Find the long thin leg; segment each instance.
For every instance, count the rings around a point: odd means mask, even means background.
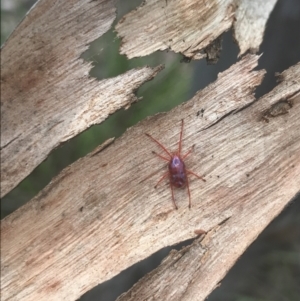
[[[169,162],[170,160],[170,159],[163,156],[159,154],[154,151],[151,152],[156,155],[162,159]]]
[[[195,144],[194,144],[190,150],[182,157],[182,161],[183,160],[194,150]]]
[[[207,181],[202,177],[189,170],[186,170],[187,174],[192,174],[193,175],[199,179],[200,179],[205,182]]]
[[[171,159],[172,157],[172,156],[170,152],[157,140],[150,135],[151,134],[145,133],[146,137],[147,136],[160,146],[170,157]]]
[[[189,185],[188,176],[186,179],[187,183],[186,181],[188,193],[189,199],[189,210],[191,207],[191,197],[190,192]]]
[[[184,122],[182,118],[181,123],[181,130],[180,134],[179,147],[178,152],[180,156],[181,153],[182,146],[182,142],[183,128]]]
[[[155,186],[153,187],[156,188],[157,188],[157,187],[162,181],[164,179],[169,175],[169,172],[166,172],[159,180]]]
[[[172,201],[174,206],[176,210],[178,209],[177,205],[176,205],[174,196],[173,187],[170,181],[170,185],[172,196]]]

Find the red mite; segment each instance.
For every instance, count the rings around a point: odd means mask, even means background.
[[[162,159],[168,162],[168,171],[163,175],[155,186],[155,189],[161,181],[167,177],[169,177],[169,181],[172,194],[172,199],[175,209],[178,209],[177,205],[176,205],[174,197],[173,186],[177,188],[183,188],[187,187],[188,191],[189,199],[189,208],[191,208],[191,198],[188,179],[188,175],[190,174],[195,176],[199,179],[203,180],[205,182],[206,180],[200,176],[189,170],[185,166],[184,159],[193,151],[194,145],[192,147],[185,155],[181,156],[182,144],[182,138],[184,121],[181,119],[181,129],[179,142],[178,147],[178,151],[174,153],[170,153],[161,143],[150,135],[151,134],[145,133],[150,138],[162,148],[169,157],[166,157],[157,153],[153,151],[151,152],[153,153]]]

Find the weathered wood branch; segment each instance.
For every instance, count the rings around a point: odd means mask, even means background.
[[[213,146],[213,155],[211,162],[215,161],[216,156],[220,159],[219,164],[212,162],[210,178],[214,183],[219,182],[216,186],[210,188],[209,199],[203,207],[201,213],[204,219],[206,213],[209,219],[215,215],[226,218],[215,226],[209,229],[207,234],[198,238],[189,246],[179,251],[172,251],[160,266],[144,277],[131,289],[117,299],[118,301],[141,300],[204,300],[213,289],[217,287],[221,280],[242,253],[269,223],[273,219],[278,215],[299,190],[300,184],[300,124],[299,120],[300,112],[300,62],[296,66],[290,68],[281,75],[282,82],[272,91],[247,108],[236,114],[232,114],[212,127],[212,136],[207,133],[207,138]],[[208,230],[201,223],[200,229]],[[181,224],[182,228],[188,225]]]
[[[264,31],[266,24],[270,14],[274,7],[277,1],[275,0],[269,0],[265,1],[255,0],[251,1],[245,0],[239,0],[235,14],[234,31],[234,35],[240,49],[240,55],[245,54],[248,50],[254,53],[258,51],[263,39]]]
[[[2,138],[1,143],[1,196],[5,195],[30,173],[33,169],[45,159],[52,149],[81,132],[93,124],[101,122],[118,109],[129,106],[133,102],[137,100],[133,92],[144,82],[153,78],[160,69],[142,68],[138,70],[132,70],[115,78],[100,81],[87,77],[90,65],[78,59],[89,43],[106,32],[110,27],[115,18],[114,0],[104,0],[95,2],[83,1],[52,2],[47,0],[41,0],[25,18],[3,47],[1,55],[1,96],[2,100],[1,115]],[[124,17],[119,23],[116,28],[123,39],[122,51],[131,57],[148,54],[156,50],[169,48],[194,59],[204,57],[200,52],[225,31],[229,29],[235,20],[235,36],[241,47],[241,54],[250,49],[257,49],[260,43],[267,17],[275,4],[274,0],[267,1],[262,14],[261,7],[255,4],[249,5],[242,0],[237,7],[233,1],[223,0],[208,3],[194,0],[188,1],[163,1],[166,7],[161,7],[162,1],[147,1],[146,5]],[[251,22],[255,16],[259,16],[259,22]],[[254,28],[246,24],[256,24]]]
[[[99,81],[88,76],[91,65],[78,58],[87,49],[88,44],[108,31],[115,18],[115,6],[113,0],[91,1],[56,1],[40,0],[14,32],[3,47],[1,55],[1,197],[11,190],[48,156],[49,152],[61,143],[68,140],[92,125],[103,121],[118,109],[129,107],[133,101],[137,101],[134,91],[143,83],[153,78],[162,67],[153,68],[145,67],[127,72],[114,78],[106,79]]]
[[[243,0],[238,1],[232,0],[216,0],[212,1],[200,0],[148,0],[135,10],[129,13],[120,20],[116,27],[118,34],[122,39],[121,53],[125,54],[130,58],[147,55],[155,51],[170,49],[175,52],[180,52],[185,56],[192,59],[199,59],[206,56],[202,51],[223,33],[233,27],[235,38],[240,48],[240,55],[249,50],[256,53],[262,41],[265,26],[269,16],[275,5],[276,0],[269,0],[262,2],[258,0],[253,1]]]
[[[296,65],[283,73],[280,84],[269,94],[254,102],[253,90],[262,80],[264,71],[252,71],[257,62],[257,56],[248,56],[219,76],[217,81],[198,93],[188,102],[165,114],[161,114],[147,119],[130,129],[120,138],[106,145],[68,167],[57,177],[33,200],[2,221],[2,253],[1,281],[4,301],[13,297],[18,300],[74,300],[95,285],[107,280],[133,264],[147,257],[161,248],[195,237],[195,230],[202,229],[209,232],[203,240],[197,239],[193,245],[178,253],[172,253],[159,269],[144,279],[127,295],[119,300],[141,299],[153,296],[161,300],[183,300],[204,299],[213,289],[247,247],[298,191],[300,183],[300,141],[299,137],[300,115],[300,64]],[[206,175],[207,182],[190,181],[193,207],[189,211],[186,191],[176,191],[177,211],[172,206],[169,187],[163,185],[156,190],[152,187],[165,168],[151,153],[151,149],[157,150],[143,133],[148,132],[159,139],[171,149],[176,147],[181,118],[185,119],[184,150],[196,143],[194,152],[186,163],[196,172]],[[280,111],[278,107],[286,108]]]
[[[298,191],[300,186],[300,118],[300,64],[296,65],[283,72],[277,87],[256,102],[252,92],[261,82],[264,71],[254,71],[258,57],[249,55],[220,75],[217,81],[198,93],[188,102],[167,113],[154,116],[136,125],[115,141],[111,139],[84,158],[79,160],[64,170],[37,196],[27,204],[3,220],[1,224],[1,295],[4,300],[74,300],[94,286],[111,278],[133,264],[149,256],[161,248],[195,237],[193,244],[178,252],[172,252],[159,268],[147,275],[119,300],[154,299],[161,300],[202,300],[209,294],[247,247]],[[88,77],[89,65],[77,59],[89,43],[109,29],[115,17],[114,1],[44,1],[39,2],[9,39],[1,52],[1,95],[2,99],[1,118],[1,194],[5,194],[13,188],[43,160],[55,146],[81,132],[94,123],[98,123],[120,108],[129,106],[136,98],[132,92],[145,81],[154,77],[161,67],[133,70],[114,78],[97,81]],[[171,49],[194,59],[202,57],[202,50],[234,24],[235,35],[240,47],[240,55],[249,50],[257,51],[266,21],[276,1],[271,0],[260,6],[248,1],[151,1],[123,18],[117,26],[118,34],[123,37],[122,52],[131,57],[148,54],[158,49]],[[187,191],[174,191],[179,210],[173,209],[168,185],[153,189],[160,173],[165,171],[163,163],[151,154],[151,150],[159,151],[143,133],[149,132],[169,147],[176,149],[181,118],[185,119],[184,150],[195,144],[194,151],[186,162],[189,168],[206,177],[206,183],[191,179],[192,209],[188,209]],[[198,229],[207,231],[207,235],[197,238]]]

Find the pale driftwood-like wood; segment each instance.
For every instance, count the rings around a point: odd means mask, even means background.
[[[198,238],[189,246],[178,252],[173,250],[160,266],[144,277],[131,289],[117,299],[118,301],[141,300],[204,300],[212,290],[218,286],[220,281],[237,259],[258,235],[283,209],[299,190],[300,181],[300,63],[290,68],[281,75],[281,83],[272,91],[247,108],[237,113],[231,115],[212,127],[212,135],[207,134],[213,155],[209,169],[210,189],[209,200],[202,201],[202,213],[203,219],[198,228],[209,230],[207,234]],[[206,228],[204,218],[214,218],[216,216],[224,218],[219,224],[210,228]],[[215,161],[218,156],[219,164]]]
[[[237,9],[236,14],[236,20],[234,24],[234,34],[235,38],[239,45],[240,51],[239,55],[243,54],[249,50],[252,52],[257,52],[263,39],[264,31],[267,21],[271,12],[276,4],[277,0],[268,0],[264,1],[258,0],[239,0]]]
[[[299,114],[300,68],[299,64],[284,72],[281,83],[270,93],[254,104],[253,90],[262,80],[264,71],[251,71],[257,64],[257,56],[248,56],[221,74],[216,82],[196,94],[191,100],[168,113],[158,115],[143,121],[129,130],[120,138],[105,145],[62,171],[38,196],[3,220],[1,227],[2,238],[1,249],[2,262],[1,269],[2,300],[74,300],[92,287],[111,278],[133,264],[149,256],[161,248],[195,237],[195,229],[210,231],[202,241],[197,240],[181,254],[174,254],[154,273],[137,285],[124,300],[137,295],[133,300],[143,300],[152,295],[158,300],[203,300],[213,289],[247,247],[273,218],[279,213],[300,188],[300,163]],[[192,209],[188,210],[188,199],[186,190],[175,190],[178,211],[173,208],[169,186],[163,184],[157,190],[153,188],[161,173],[165,172],[165,164],[152,154],[150,150],[161,151],[143,133],[148,132],[172,149],[176,149],[182,117],[185,122],[183,146],[184,151],[195,144],[194,151],[186,161],[188,167],[207,178],[207,183],[191,178]],[[284,114],[278,115],[277,106],[291,99]]]
[[[4,46],[1,53],[1,196],[5,195],[30,173],[34,168],[44,160],[52,149],[86,129],[93,124],[101,122],[118,109],[129,107],[131,103],[137,100],[134,91],[144,82],[153,78],[160,69],[145,67],[127,72],[114,78],[99,81],[88,76],[91,65],[80,59],[80,55],[88,48],[88,44],[108,31],[115,18],[115,8],[113,0],[89,1],[91,0],[61,1],[40,0],[10,37]]]
[[[146,0],[140,7],[124,16],[119,22],[116,27],[118,34],[122,39],[121,53],[126,54],[128,58],[147,55],[156,51],[170,49],[175,52],[179,52],[188,58],[199,59],[205,56],[201,51],[223,33],[231,27],[234,17],[234,6],[232,0],[222,0],[204,1],[194,0],[172,0],[168,1],[154,0]]]
[[[180,52],[185,56],[192,59],[199,59],[205,57],[203,50],[223,33],[231,28],[234,23],[235,38],[240,48],[240,55],[249,50],[256,52],[259,48],[263,36],[266,23],[277,0],[258,1],[253,1],[243,0],[239,1],[231,0],[215,0],[211,1],[201,0],[170,0],[166,1],[158,0],[146,0],[140,7],[124,16],[119,22],[116,27],[118,34],[122,39],[121,53],[125,54],[130,58],[147,55],[155,51],[160,50],[170,49],[175,52]]]

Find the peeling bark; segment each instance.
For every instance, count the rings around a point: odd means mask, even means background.
[[[118,34],[122,39],[121,53],[125,54],[130,58],[148,55],[158,50],[164,50],[169,49],[175,52],[183,54],[185,58],[196,59],[200,59],[204,57],[211,58],[203,52],[206,48],[234,25],[235,38],[240,48],[240,56],[249,50],[254,53],[258,51],[260,45],[263,37],[265,26],[271,12],[275,6],[276,0],[261,1],[233,0],[217,0],[211,1],[201,0],[170,0],[166,1],[156,0],[145,0],[143,4],[134,11],[129,13],[120,20],[116,27]]]
[[[200,51],[206,47],[224,32],[228,30],[231,26],[234,18],[234,1],[230,0],[221,0],[207,1],[191,0],[187,1],[181,0],[162,1],[158,0],[147,0],[140,7],[123,17],[119,22],[116,27],[118,34],[122,39],[121,53],[125,54],[130,58],[147,55],[156,51],[170,49],[176,52],[180,52],[186,57],[193,59],[200,59],[206,56]]]
[[[300,126],[300,63],[281,73],[282,82],[269,93],[248,107],[228,116],[213,126],[212,135],[207,134],[213,155],[211,162],[209,179],[212,179],[209,200],[202,207],[203,220],[199,224],[199,229],[208,229],[207,234],[202,230],[195,230],[203,236],[198,238],[189,246],[180,251],[172,251],[159,267],[144,277],[127,292],[119,297],[117,301],[142,300],[204,300],[219,283],[239,257],[256,238],[260,233],[284,208],[300,189],[300,134],[298,130]],[[216,225],[209,228],[204,227],[205,213],[212,219],[215,215],[228,217]],[[267,123],[263,118],[266,112],[273,113]],[[277,106],[282,107],[282,103],[290,103],[284,110],[277,110]],[[216,157],[222,160],[218,163],[212,164]],[[205,192],[201,193],[201,201]],[[223,162],[226,155],[227,159]]]
[[[128,108],[132,102],[138,101],[133,92],[143,83],[153,78],[162,67],[152,68],[148,67],[132,70],[116,77],[99,81],[89,77],[90,64],[84,62],[79,57],[87,49],[88,44],[105,33],[110,27],[115,18],[115,12],[114,1],[109,0],[95,1],[45,1],[39,1],[36,5],[10,37],[2,49],[1,58],[1,197],[10,191],[47,157],[50,152],[61,143],[75,136],[94,124],[102,122],[110,115],[122,108]]]
[[[277,216],[300,189],[300,63],[281,73],[279,84],[269,93],[256,101],[253,92],[263,79],[264,70],[254,71],[259,56],[247,55],[239,62],[219,75],[216,81],[195,95],[192,99],[169,112],[148,118],[131,128],[121,138],[108,140],[88,155],[66,168],[31,201],[4,219],[1,224],[1,296],[3,300],[74,300],[96,285],[110,279],[122,271],[164,247],[195,238],[193,243],[180,251],[172,251],[160,266],[140,280],[131,290],[119,297],[119,301],[143,299],[170,300],[204,300],[219,283],[239,257],[273,218]],[[129,106],[136,98],[133,91],[144,82],[154,77],[162,67],[131,70],[114,78],[97,81],[88,77],[90,65],[82,62],[79,57],[89,43],[108,30],[115,18],[114,1],[51,1],[41,0],[26,17],[2,49],[1,68],[1,128],[1,192],[3,196],[14,187],[44,159],[53,148],[118,110]],[[256,2],[247,7],[248,1],[158,1],[150,0],[123,18],[116,27],[123,40],[122,50],[128,57],[143,56],[157,50],[171,49],[193,59],[201,58],[203,48],[212,52],[211,43],[235,23],[235,35],[240,47],[240,54],[258,49],[268,16],[275,2],[270,0],[261,7],[268,8],[261,16]],[[160,174],[165,171],[164,163],[152,155],[151,150],[160,151],[144,134],[148,132],[172,149],[176,150],[181,118],[185,121],[183,149],[187,150],[195,144],[194,151],[186,161],[187,167],[206,177],[207,183],[191,179],[192,208],[188,210],[188,198],[186,190],[175,190],[175,198],[179,209],[174,211],[168,184],[153,188]],[[251,17],[261,19],[257,24],[253,24]]]
[[[255,53],[258,51],[263,39],[264,31],[268,18],[274,7],[277,1],[273,0],[262,1],[258,0],[251,1],[245,0],[238,0],[238,8],[236,12],[236,20],[234,24],[234,33],[235,39],[239,46],[240,50],[239,57],[248,51]]]
[[[243,60],[219,75],[218,80],[195,95],[191,100],[168,113],[156,115],[141,122],[127,131],[122,137],[69,166],[36,197],[27,204],[2,221],[2,272],[3,301],[13,297],[19,300],[74,300],[96,285],[110,279],[128,267],[152,254],[162,248],[195,237],[195,230],[202,229],[209,232],[203,241],[198,240],[168,268],[160,268],[159,273],[144,280],[121,300],[131,300],[129,295],[154,296],[158,299],[187,300],[202,300],[210,293],[242,253],[273,218],[277,216],[299,189],[300,157],[299,121],[300,68],[299,64],[282,73],[282,82],[269,94],[254,102],[253,90],[262,80],[264,71],[252,71],[257,62],[257,56],[247,56]],[[191,145],[196,144],[194,152],[185,163],[195,171],[205,175],[207,182],[191,180],[192,210],[188,209],[187,194],[185,190],[175,190],[175,197],[179,210],[173,210],[169,187],[164,185],[155,190],[153,187],[159,174],[164,172],[164,164],[150,153],[157,148],[143,135],[151,129],[151,133],[172,149],[176,147],[182,117],[185,121],[183,148],[188,149]],[[268,124],[261,118],[264,112],[283,99],[294,102],[288,113],[271,118]],[[192,271],[181,268],[185,265],[190,266],[197,262]],[[158,276],[162,285],[156,287]],[[167,287],[162,284],[169,282]]]

